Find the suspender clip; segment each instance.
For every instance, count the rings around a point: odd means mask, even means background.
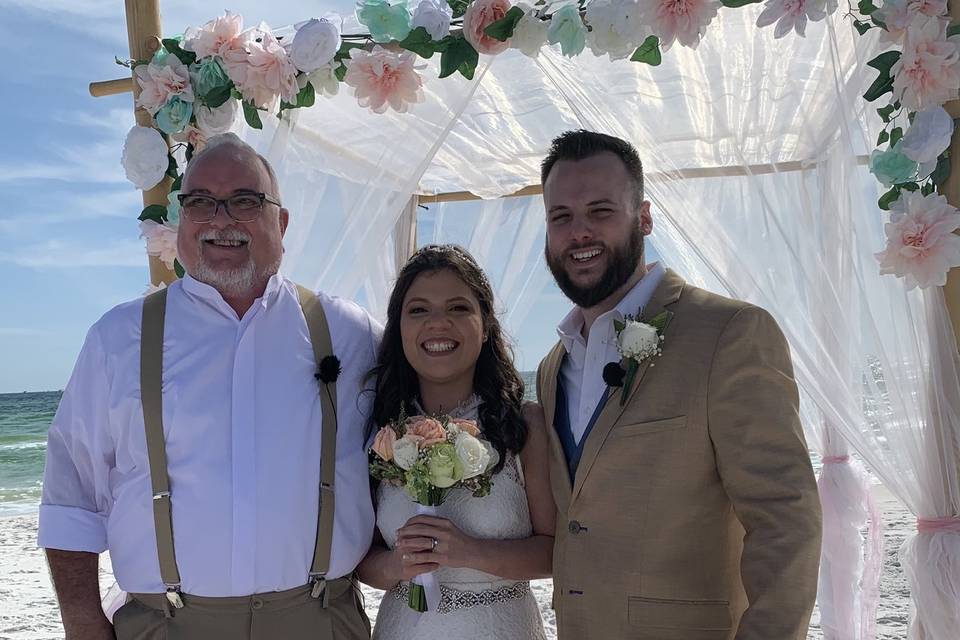
[[[160,491],[162,492],[155,493],[153,496],[153,500],[156,501],[165,498],[169,498],[171,494],[170,493],[169,491]]]
[[[310,582],[312,585],[311,596],[315,599],[322,597],[323,601],[322,605],[324,609],[328,606],[329,599],[325,575],[322,573],[310,573]]]
[[[180,609],[184,607],[184,604],[180,595],[180,584],[178,583],[173,584],[167,583],[166,585],[166,598],[175,609]]]

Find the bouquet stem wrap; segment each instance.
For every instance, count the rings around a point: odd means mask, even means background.
[[[409,591],[408,604],[411,609],[419,612],[436,611],[441,599],[440,587],[432,571],[415,577],[411,582]],[[417,503],[417,515],[424,515],[437,516],[437,510],[435,505],[425,505]]]

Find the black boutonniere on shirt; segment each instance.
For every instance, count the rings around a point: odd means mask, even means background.
[[[623,386],[626,373],[625,371],[619,362],[611,362],[604,366],[602,374],[603,381],[610,387],[621,387]]]
[[[336,382],[342,370],[341,364],[339,360],[336,356],[330,355],[321,359],[317,372],[315,375],[316,379],[325,384],[330,384]]]

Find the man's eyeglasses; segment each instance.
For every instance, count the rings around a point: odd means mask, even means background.
[[[258,218],[262,212],[265,203],[282,206],[280,202],[263,193],[250,192],[235,195],[225,199],[218,199],[211,196],[199,194],[177,194],[183,216],[193,223],[207,223],[213,220],[216,216],[221,204],[227,215],[236,222],[252,222]]]

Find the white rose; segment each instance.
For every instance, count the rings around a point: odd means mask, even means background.
[[[594,0],[587,5],[585,18],[591,28],[587,41],[594,55],[601,56],[607,53],[612,61],[629,57],[644,39],[647,33],[642,20],[640,4],[635,0]]]
[[[320,95],[335,96],[338,94],[340,82],[336,76],[334,65],[328,64],[308,74],[301,74],[298,78],[298,84],[301,90],[309,83],[313,85],[315,92]]]
[[[159,132],[155,129],[149,127],[135,126],[128,132],[124,145],[122,156],[122,163],[127,179],[142,190],[148,190],[154,187],[163,179],[168,167],[168,145]]]
[[[461,432],[456,438],[455,443],[456,452],[464,467],[464,473],[463,478],[468,479],[481,474],[488,468],[489,460],[489,453],[480,440],[473,436],[465,432]]]
[[[203,134],[208,138],[214,135],[228,132],[233,126],[236,120],[238,112],[238,101],[231,98],[226,101],[223,105],[212,109],[208,107],[198,105],[194,112],[198,127]]]
[[[408,470],[416,463],[419,453],[419,449],[417,441],[404,435],[393,444],[394,461],[401,469]]]
[[[332,22],[325,19],[311,19],[298,27],[290,47],[290,58],[296,68],[307,73],[314,71],[331,62],[339,49],[341,44],[341,36],[339,27]]]
[[[516,26],[510,41],[511,48],[517,49],[527,56],[533,58],[538,57],[540,51],[547,41],[547,34],[550,22],[538,19],[533,8],[523,3],[515,5],[522,9],[525,13]]]
[[[655,354],[659,347],[659,337],[656,330],[653,326],[644,323],[633,321],[628,321],[618,337],[618,342],[621,354],[629,358],[643,359]]]
[[[941,106],[933,106],[917,113],[913,122],[902,139],[901,150],[907,157],[919,163],[927,163],[936,161],[939,155],[949,147],[954,127],[953,120],[945,109]]]
[[[452,9],[445,0],[422,0],[414,12],[412,19],[411,28],[424,27],[433,40],[439,41],[448,35],[452,16]]]
[[[500,454],[490,442],[483,440],[481,442],[488,454],[489,458],[485,471],[489,471],[495,467],[500,461]]]

